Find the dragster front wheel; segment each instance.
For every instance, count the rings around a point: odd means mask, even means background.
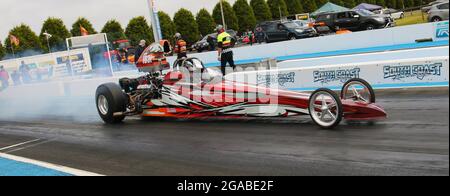
[[[123,114],[126,110],[126,97],[123,92],[121,87],[114,83],[108,83],[100,85],[97,89],[96,94],[96,103],[98,112],[103,121],[108,124],[114,124],[122,122],[126,118]]]
[[[329,89],[325,88],[321,88],[312,93],[309,100],[309,113],[313,121],[323,129],[331,129],[339,125],[343,118],[343,106],[341,101],[338,95],[333,91]]]
[[[351,79],[345,83],[341,91],[341,99],[344,100],[351,100],[355,101],[364,102],[368,104],[375,103],[376,99],[374,91],[371,85],[366,81],[362,79],[358,78],[353,78],[355,79]]]

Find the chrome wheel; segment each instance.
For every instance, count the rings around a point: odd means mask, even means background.
[[[350,81],[344,85],[343,90],[341,98],[344,100],[350,100],[362,102],[369,104],[374,102],[374,99],[373,90],[370,89],[372,88],[368,86],[362,82],[357,80],[353,80],[355,81]]]
[[[103,115],[107,115],[108,113],[109,108],[107,99],[106,98],[104,95],[99,95],[98,97],[97,104],[99,112]]]
[[[340,122],[342,113],[339,100],[336,99],[337,96],[333,96],[330,92],[326,91],[316,91],[311,97],[309,107],[310,114],[313,120],[320,126],[324,128],[328,128],[332,127],[336,125]]]

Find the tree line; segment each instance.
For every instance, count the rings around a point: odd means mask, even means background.
[[[253,29],[259,22],[277,19],[287,16],[302,13],[309,13],[315,11],[327,2],[331,2],[345,7],[352,8],[361,3],[365,3],[376,4],[381,6],[400,9],[417,6],[432,1],[430,0],[238,0],[232,5],[225,0],[223,0],[223,8],[226,26],[239,32],[243,32]],[[81,36],[81,26],[91,34],[99,33],[94,28],[90,21],[82,17],[77,20],[71,27],[70,32],[61,19],[50,17],[43,24],[39,35],[32,31],[28,25],[22,24],[10,30],[9,35],[15,36],[21,42],[18,45],[12,44],[9,36],[5,39],[4,44],[0,43],[0,60],[6,56],[11,57],[13,50],[18,57],[27,56],[50,51],[49,44],[52,52],[66,50],[65,42],[66,38],[73,36]],[[213,33],[214,29],[217,24],[222,24],[222,19],[220,3],[217,3],[211,14],[207,9],[202,9],[195,15],[188,10],[183,8],[176,12],[173,19],[166,13],[162,11],[158,11],[163,38],[173,41],[173,35],[177,32],[181,33],[184,39],[189,43],[194,43],[202,36]],[[118,21],[113,19],[106,22],[100,33],[107,33],[109,41],[114,41],[122,39],[129,39],[132,45],[137,45],[139,40],[143,39],[150,43],[154,41],[152,28],[143,16],[132,18],[124,30],[122,26]],[[48,46],[45,33],[51,34]]]

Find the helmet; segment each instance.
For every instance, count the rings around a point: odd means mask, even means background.
[[[177,33],[173,36],[177,39],[180,39],[181,38],[181,34],[179,33]]]
[[[222,25],[218,25],[215,30],[219,33],[225,32],[224,31],[224,27]]]

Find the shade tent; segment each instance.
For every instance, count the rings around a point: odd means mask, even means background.
[[[358,10],[362,9],[371,11],[378,10],[382,9],[384,7],[380,6],[366,3],[362,3],[360,4],[354,8],[352,9]]]
[[[350,10],[350,9],[334,4],[330,2],[328,2],[320,8],[312,13],[310,14],[313,15],[313,16],[321,13],[333,12],[337,12],[346,11]]]

